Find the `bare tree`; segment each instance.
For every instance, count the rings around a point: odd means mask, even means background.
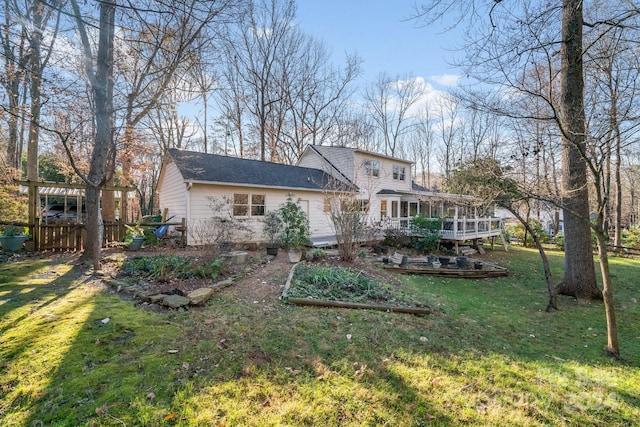
[[[245,106],[253,121],[254,129],[258,142],[257,152],[261,160],[266,160],[269,148],[274,146],[274,129],[280,125],[277,121],[283,114],[275,108],[284,101],[279,78],[278,61],[286,58],[286,42],[293,39],[288,36],[292,30],[296,9],[294,0],[251,0],[238,26],[230,28],[226,36],[226,60],[235,68],[231,74],[225,76],[236,75],[241,76],[241,86],[235,85],[231,88],[241,88],[241,92],[236,95],[238,101],[243,101]],[[227,116],[234,117],[235,113]],[[246,155],[246,146],[243,150]]]
[[[70,0],[73,10],[73,15],[77,25],[80,36],[85,58],[84,63],[86,76],[92,89],[93,100],[95,105],[95,121],[96,125],[93,148],[88,174],[82,177],[86,184],[85,194],[87,213],[87,239],[88,243],[83,254],[83,258],[92,260],[94,269],[99,271],[101,253],[103,225],[100,209],[100,190],[106,181],[107,173],[107,164],[109,153],[114,150],[113,137],[113,64],[115,17],[116,4],[115,0],[105,0],[99,3],[100,16],[98,26],[99,36],[94,65],[93,46],[87,32],[87,25],[76,0]]]
[[[474,38],[469,45],[475,48],[468,51],[469,73],[479,77],[484,83],[494,83],[510,90],[509,102],[498,108],[485,100],[478,99],[479,104],[512,118],[518,115],[512,113],[514,105],[523,104],[533,98],[539,98],[547,103],[550,114],[545,117],[531,115],[519,117],[553,121],[557,126],[562,140],[563,164],[563,201],[565,236],[565,275],[557,291],[580,298],[597,298],[604,296],[608,335],[608,351],[615,356],[619,355],[613,299],[603,226],[602,202],[606,196],[600,190],[600,170],[597,162],[590,162],[587,143],[586,115],[584,105],[584,56],[583,33],[585,23],[582,0],[563,0],[561,7],[551,4],[536,4],[512,2],[478,2],[463,0],[434,0],[418,11],[418,15],[433,20],[456,8],[460,13],[460,18],[471,15],[480,16],[478,4],[489,19],[491,26],[482,34],[474,33]],[[596,283],[590,238],[590,211],[587,172],[595,182],[598,212],[594,229],[598,238],[598,249],[603,280],[603,292],[599,290]],[[594,40],[638,14],[623,7],[619,12],[585,24],[593,36],[587,39]],[[523,79],[531,73],[538,74],[540,82],[548,81],[552,90],[555,81],[559,88],[559,97],[546,97],[544,93],[526,84],[530,79]]]
[[[384,142],[384,152],[389,155],[394,156],[403,136],[409,131],[411,124],[410,110],[422,96],[425,90],[424,83],[420,80],[409,76],[392,78],[383,73],[378,76],[377,80],[365,89],[364,97],[368,108]]]
[[[2,13],[4,20],[1,26],[0,39],[4,61],[4,72],[1,76],[0,80],[6,92],[8,105],[4,108],[8,114],[8,128],[7,161],[10,167],[19,172],[21,165],[23,144],[21,124],[28,123],[29,132],[27,142],[27,179],[38,180],[38,144],[40,128],[40,118],[42,105],[43,75],[51,57],[60,21],[60,2],[56,0],[48,3],[40,0],[28,1],[20,5],[10,0],[4,0]],[[22,105],[29,101],[29,108]]]
[[[452,96],[445,96],[438,99],[436,105],[436,109],[438,120],[437,128],[439,132],[441,145],[440,162],[445,179],[448,179],[455,165],[455,144],[458,136],[459,126],[457,119],[460,112],[457,100]]]
[[[623,194],[621,170],[622,166],[622,150],[635,140],[638,129],[637,121],[640,114],[640,106],[638,102],[638,87],[636,82],[638,63],[633,47],[626,39],[627,36],[623,28],[615,28],[596,39],[590,50],[585,53],[588,64],[586,75],[594,89],[587,98],[589,110],[589,130],[593,140],[594,158],[601,156],[604,165],[603,192],[607,200],[605,211],[605,229],[614,228],[614,246],[621,246]]]
[[[307,144],[322,145],[334,136],[338,118],[345,113],[346,102],[353,93],[352,84],[354,80],[360,73],[360,58],[355,55],[347,55],[345,68],[341,70],[329,66],[329,54],[323,44],[308,36],[302,36],[306,43],[299,47],[297,55],[293,56],[291,66],[285,68],[282,82],[287,110],[285,124],[280,136],[281,143],[279,148],[289,163],[294,163],[298,158]]]
[[[420,172],[419,180],[417,175],[415,180],[431,191],[434,184],[431,176],[432,172],[431,168],[435,139],[435,133],[433,127],[434,126],[432,114],[430,110],[431,106],[428,102],[422,108],[417,118],[415,128],[409,145],[412,156],[419,168],[416,168],[416,173]]]

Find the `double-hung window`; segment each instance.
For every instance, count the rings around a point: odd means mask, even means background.
[[[393,179],[396,180],[404,181],[405,179],[405,166],[393,165]]]
[[[364,170],[365,175],[367,176],[378,177],[380,173],[380,162],[376,160],[365,160],[363,164]]]

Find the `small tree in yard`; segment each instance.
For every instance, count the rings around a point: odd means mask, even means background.
[[[309,243],[310,232],[308,219],[306,214],[302,208],[299,200],[294,202],[292,193],[288,193],[286,203],[280,207],[279,212],[283,225],[282,231],[280,239],[284,246],[289,249],[296,249]]]
[[[283,222],[281,217],[278,211],[270,211],[265,213],[263,220],[263,235],[267,238],[268,244],[273,246],[278,244],[283,227]]]
[[[356,193],[352,190],[341,189],[340,186],[336,186],[339,188],[325,195],[329,216],[336,235],[342,260],[348,262],[353,262],[356,257],[359,245],[367,236],[371,230],[367,225],[366,221],[369,210],[369,199],[364,199],[358,198]]]

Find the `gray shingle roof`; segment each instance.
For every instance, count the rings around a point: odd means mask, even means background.
[[[169,153],[186,181],[238,184],[287,188],[294,188],[314,190],[321,190],[330,188],[334,180],[322,171],[317,169],[246,159],[174,149],[169,149]]]

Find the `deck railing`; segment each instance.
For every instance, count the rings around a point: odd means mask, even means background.
[[[502,218],[490,217],[468,219],[466,218],[432,218],[432,220],[441,221],[441,227],[440,234],[444,240],[449,240],[461,241],[497,236],[501,235],[502,225]],[[394,229],[402,232],[408,235],[411,234],[410,222],[412,218],[386,218],[383,223],[385,229]]]

